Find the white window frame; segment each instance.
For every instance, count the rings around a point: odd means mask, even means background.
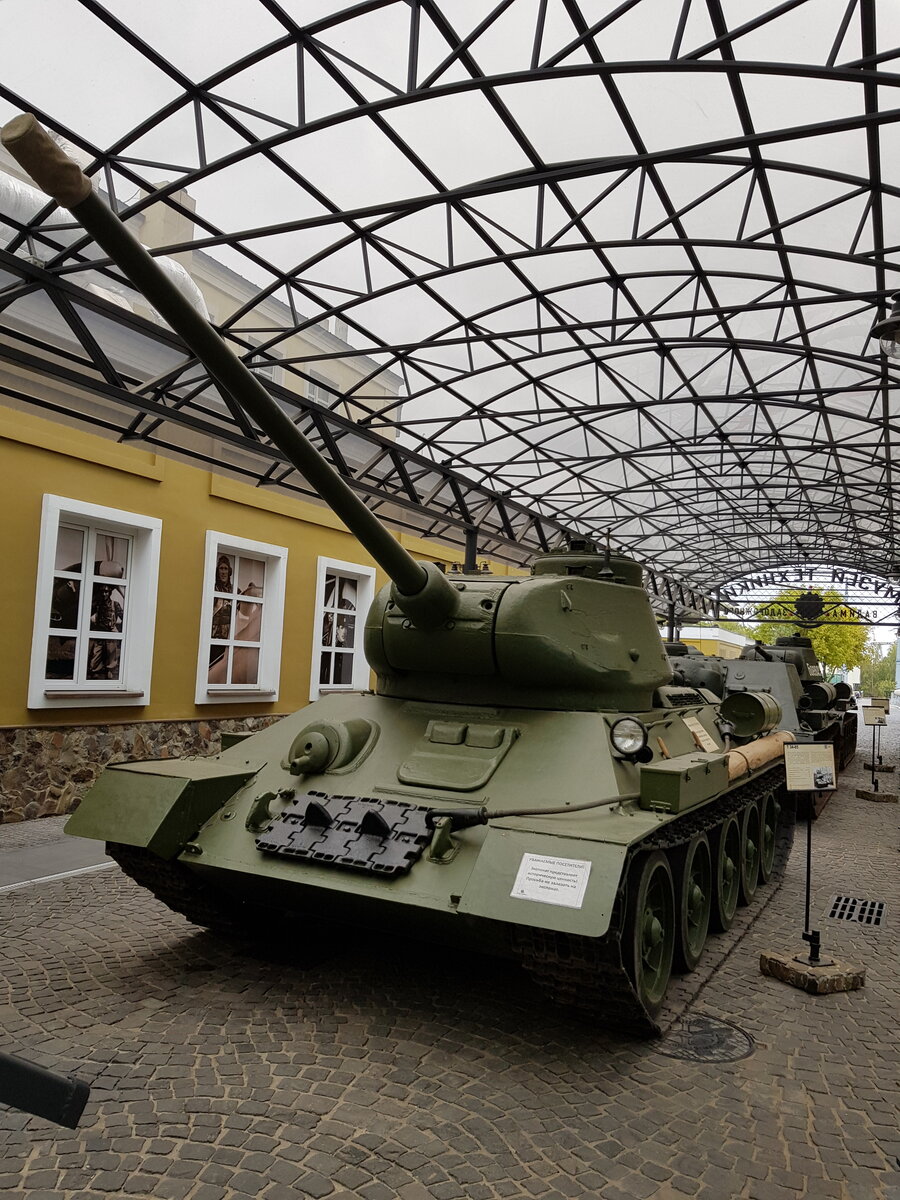
[[[338,396],[335,384],[329,378],[314,371],[308,371],[307,398],[323,407],[327,407],[334,403]]]
[[[206,536],[195,702],[197,705],[278,701],[279,695],[285,591],[288,548],[259,542],[208,529]],[[221,553],[264,559],[266,563],[266,580],[263,598],[258,678],[255,684],[210,684],[208,679],[210,666],[209,658],[217,560]]]
[[[310,700],[315,701],[323,694],[368,690],[370,682],[370,668],[364,652],[364,630],[366,618],[375,595],[375,568],[326,557],[319,557],[317,563],[317,578],[312,643],[312,656],[310,683]],[[321,658],[323,650],[321,643],[322,611],[324,607],[326,575],[330,573],[336,573],[355,578],[358,584],[357,619],[352,680],[348,685],[320,685]]]
[[[81,707],[143,706],[149,703],[156,611],[162,520],[156,518],[46,493],[43,498],[36,587],[35,611],[27,706],[31,709],[51,709]],[[131,562],[128,572],[128,594],[118,680],[70,681],[46,679],[48,637],[53,636],[50,624],[58,533],[61,523],[92,528],[132,539]],[[89,637],[87,626],[79,630],[79,637]],[[82,596],[82,614],[87,602]]]
[[[264,352],[255,350],[247,359],[245,363],[256,377],[276,383],[281,383],[282,370],[279,361],[283,356],[282,352],[271,347]]]

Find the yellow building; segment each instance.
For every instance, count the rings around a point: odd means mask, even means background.
[[[104,762],[131,757],[164,757],[215,750],[222,730],[254,728],[315,699],[324,690],[369,687],[370,674],[361,650],[362,626],[369,601],[383,578],[358,543],[326,508],[262,491],[217,474],[9,408],[0,408],[0,503],[6,516],[0,532],[0,555],[10,574],[6,610],[7,648],[0,692],[0,815],[7,820],[66,811]],[[397,536],[413,555],[450,566],[461,555],[401,533]]]
[[[681,641],[699,650],[704,654],[726,658],[739,658],[742,647],[754,644],[752,640],[740,634],[714,626],[705,627],[689,626],[682,629],[679,636]]]

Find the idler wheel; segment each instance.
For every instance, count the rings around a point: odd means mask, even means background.
[[[766,883],[772,876],[774,869],[776,846],[777,829],[780,812],[780,806],[777,801],[774,793],[769,793],[760,800],[760,838],[759,883]]]
[[[713,894],[713,877],[712,856],[709,841],[705,834],[699,834],[687,846],[678,879],[679,905],[679,929],[675,949],[675,965],[677,970],[689,972],[697,966],[706,942],[709,928]]]
[[[627,956],[628,970],[641,1003],[651,1016],[658,1010],[663,1001],[671,974],[676,937],[675,896],[672,871],[667,857],[662,851],[655,851],[637,862],[629,898],[623,951]]]
[[[719,829],[715,844],[715,878],[714,899],[711,914],[711,926],[717,932],[724,932],[730,928],[735,916],[740,888],[741,856],[741,828],[736,815],[727,818]]]
[[[750,904],[757,891],[761,853],[761,832],[759,807],[753,802],[746,806],[740,815],[741,829],[741,858],[739,903],[745,906]]]

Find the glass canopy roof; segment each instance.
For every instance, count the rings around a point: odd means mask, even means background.
[[[343,6],[328,0],[158,0],[141,6],[124,0],[4,0],[0,119],[28,109],[77,151],[99,188],[134,222],[164,203],[189,232],[155,248],[167,257],[203,256],[247,281],[240,299],[211,317],[262,372],[276,364],[287,382],[273,388],[341,470],[385,513],[417,513],[415,528],[447,537],[478,525],[484,547],[538,549],[563,529],[603,538],[667,576],[706,590],[775,563],[830,562],[887,574],[900,560],[895,531],[893,468],[898,373],[868,334],[900,283],[900,6],[865,0],[375,0]],[[25,214],[10,202],[0,208],[1,355],[23,373],[43,367],[70,383],[88,367],[110,403],[103,421],[113,433],[175,447],[213,422],[260,482],[303,487],[253,429],[213,401],[205,374],[166,331],[157,329],[155,352],[116,360],[116,323],[152,341],[144,320],[89,287],[100,276],[124,294],[116,272],[52,204]],[[66,320],[66,348],[52,356],[35,329],[25,336],[20,307],[43,295]],[[297,352],[297,334],[317,328],[337,335]],[[342,363],[356,365],[352,383],[328,384]]]

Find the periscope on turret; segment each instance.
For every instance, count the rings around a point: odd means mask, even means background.
[[[781,707],[765,702],[742,713],[742,745],[729,750],[719,696],[704,682],[674,681],[638,564],[580,541],[535,559],[530,577],[443,576],[432,565],[415,562],[309,443],[212,327],[183,297],[33,118],[23,115],[3,128],[3,142],[41,187],[71,213],[180,336],[223,390],[240,405],[345,523],[392,580],[378,593],[365,623],[365,654],[377,680],[373,691],[335,693],[208,759],[127,763],[106,768],[69,821],[66,832],[105,841],[110,853],[134,879],[193,922],[241,942],[280,936],[287,914],[423,936],[449,946],[513,955],[552,998],[635,1034],[655,1034],[672,969],[692,970],[699,962],[709,933],[729,928],[739,904],[751,904],[758,887],[778,876],[790,846],[794,821],[783,775],[783,746],[794,734],[778,727]]]

